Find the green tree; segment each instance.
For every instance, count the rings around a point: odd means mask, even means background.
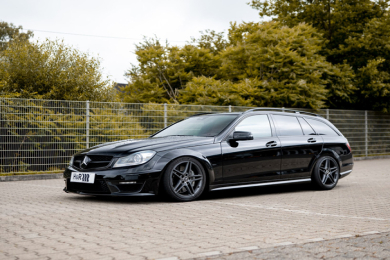
[[[122,100],[130,102],[179,102],[183,104],[225,105],[248,106],[275,106],[320,108],[324,106],[324,101],[328,96],[335,100],[348,100],[353,88],[350,81],[352,76],[350,68],[345,65],[337,67],[326,61],[324,57],[319,54],[324,44],[321,34],[309,25],[301,24],[293,28],[289,28],[277,22],[271,22],[262,24],[254,23],[232,24],[227,39],[223,39],[223,34],[208,31],[198,39],[182,47],[163,45],[157,40],[146,40],[141,44],[137,45],[138,66],[133,66],[127,73],[129,84],[125,87],[120,95]]]
[[[251,105],[250,100],[247,101],[241,97],[240,93],[234,91],[232,82],[228,80],[218,80],[208,77],[202,76],[200,77],[194,77],[191,81],[187,83],[186,88],[180,91],[179,101],[184,104],[209,105],[220,105],[224,106],[229,105],[242,106]]]
[[[0,51],[4,50],[7,46],[9,42],[16,38],[21,39],[27,40],[32,37],[33,37],[33,32],[29,30],[26,32],[22,32],[23,28],[24,27],[20,26],[16,27],[14,24],[5,22],[4,21],[0,21]]]
[[[341,55],[345,55],[347,62],[355,68],[357,77],[355,83],[359,90],[355,96],[355,107],[362,109],[370,109],[381,110],[385,112],[390,112],[390,79],[389,75],[390,69],[390,16],[387,15],[381,18],[373,18],[365,27],[362,34],[347,38],[345,45],[341,45],[339,51],[334,53]]]
[[[155,82],[153,84],[149,79],[145,79],[140,77],[128,84],[128,85],[121,89],[120,95],[123,102],[132,103],[165,103],[169,102],[169,98],[168,100],[166,91]]]
[[[390,69],[390,27],[389,0],[380,0],[376,1],[370,0],[314,1],[308,1],[296,0],[292,1],[280,0],[252,0],[249,5],[258,10],[261,17],[272,16],[276,20],[290,27],[296,26],[302,22],[310,24],[323,34],[328,41],[322,48],[327,60],[349,74],[352,74],[345,68],[352,67],[355,77],[353,83],[357,89],[354,94],[350,95],[352,103],[347,103],[343,100],[335,100],[330,97],[327,102],[328,106],[335,108],[373,109],[385,111],[389,111],[387,103],[381,101],[389,99],[388,88],[389,80],[386,76]],[[344,91],[338,91],[341,95]]]
[[[11,96],[31,98],[38,98],[62,100],[83,100],[108,101],[114,99],[114,92],[109,81],[104,79],[100,71],[100,65],[99,60],[66,45],[63,42],[47,40],[42,43],[31,43],[24,40],[14,39],[9,45],[6,50],[0,52],[0,79],[3,83],[0,92],[1,96]]]
[[[376,1],[368,0],[319,0],[315,1],[309,0],[251,0],[250,6],[258,10],[260,17],[272,16],[276,20],[290,27],[294,27],[303,22],[310,24],[319,30],[329,42],[328,49],[338,48],[349,36],[362,33],[366,25],[371,19],[383,17],[387,13],[389,0],[380,0]]]
[[[320,53],[324,43],[322,36],[312,26],[305,24],[300,24],[292,28],[285,26],[278,22],[267,22],[260,24],[248,23],[237,26],[233,24],[229,33],[234,43],[221,53],[222,61],[221,73],[223,73],[225,79],[229,79],[235,82],[247,79],[257,79],[256,87],[265,93],[269,93],[269,97],[262,95],[266,99],[274,100],[273,104],[277,104],[281,106],[323,108],[325,99],[330,99],[336,102],[348,101],[355,88],[351,83],[353,73],[347,65],[335,66],[328,62]],[[281,101],[276,101],[279,95]]]
[[[308,24],[301,24],[290,28],[278,22],[268,22],[264,23],[252,23],[232,24],[226,39],[222,35],[209,30],[198,39],[182,47],[163,45],[157,40],[147,40],[137,46],[138,66],[133,66],[127,73],[129,84],[125,87],[120,95],[122,100],[130,102],[179,102],[185,104],[261,106],[274,106],[320,108],[325,106],[325,100],[330,97],[332,105],[348,101],[354,89],[351,83],[354,74],[350,67],[346,64],[336,66],[326,61],[325,57],[320,54],[325,42],[321,34]]]
[[[260,24],[253,23],[233,24],[229,32],[230,45],[224,50],[220,52],[221,65],[218,73],[220,78],[200,77],[195,77],[187,83],[186,88],[180,91],[179,101],[183,103],[213,105],[260,106],[270,107],[268,106],[302,107],[318,109],[325,106],[325,102],[328,98],[336,102],[347,101],[354,88],[351,83],[353,72],[348,65],[335,66],[328,62],[319,53],[324,43],[322,36],[312,27],[306,24],[300,24],[292,29],[277,22],[268,22]]]
[[[194,39],[183,47],[171,46],[167,43],[164,45],[157,39],[147,39],[136,46],[136,54],[139,65],[133,65],[126,73],[129,83],[118,96],[123,100],[136,100],[139,102],[151,102],[150,97],[151,91],[158,93],[153,100],[157,99],[161,102],[178,102],[179,90],[184,89],[187,83],[194,77],[203,76],[212,77],[217,73],[220,63],[219,59],[215,53],[219,52],[224,46],[225,42],[221,39],[221,35],[214,32],[208,32],[209,35],[204,34],[199,40]]]
[[[358,75],[358,79],[357,84],[360,90],[359,96],[358,103],[361,109],[368,109],[381,110],[384,112],[390,112],[390,72],[383,69],[384,59],[380,58],[374,60],[370,60],[367,65],[359,69]]]
[[[228,41],[226,40],[223,32],[216,32],[213,30],[206,30],[205,32],[201,31],[201,36],[197,39],[193,37],[191,40],[192,45],[197,46],[200,48],[207,49],[209,50],[215,55],[224,50],[228,45]]]

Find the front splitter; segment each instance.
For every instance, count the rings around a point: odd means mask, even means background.
[[[98,194],[92,193],[88,193],[76,191],[70,191],[65,188],[64,187],[64,191],[67,193],[72,193],[82,195],[98,196],[107,197],[124,197],[128,196],[129,197],[134,196],[132,197],[139,196],[155,196],[155,194],[151,193],[118,193],[102,194],[96,193]]]

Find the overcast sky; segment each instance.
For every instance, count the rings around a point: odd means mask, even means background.
[[[63,39],[68,44],[101,59],[104,75],[117,82],[122,83],[128,82],[123,75],[130,67],[130,63],[137,63],[134,51],[134,44],[142,40],[143,36],[151,37],[155,35],[162,40],[167,40],[173,45],[182,45],[192,37],[198,37],[202,30],[209,29],[228,32],[229,22],[234,21],[240,22],[259,21],[258,12],[246,4],[250,0],[109,0],[37,0],[33,1],[27,0],[1,0],[0,20],[13,23],[34,31],[34,39],[38,40],[49,39]],[[66,33],[114,37],[133,38],[131,39],[120,39],[72,35],[59,33]],[[39,32],[41,31],[49,31],[58,33]]]

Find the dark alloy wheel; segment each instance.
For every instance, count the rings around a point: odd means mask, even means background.
[[[203,192],[206,184],[206,177],[205,172],[201,164],[196,160],[190,157],[185,157],[174,160],[168,167],[165,172],[163,182],[163,186],[166,193],[173,199],[177,201],[190,201],[194,200],[200,196]]]
[[[335,187],[339,179],[339,166],[336,160],[332,157],[328,156],[324,156],[319,159],[316,164],[313,175],[313,180],[317,187],[324,190],[329,190]]]

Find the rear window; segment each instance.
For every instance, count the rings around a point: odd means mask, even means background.
[[[316,135],[316,134],[312,127],[302,118],[298,118],[299,121],[303,130],[305,136],[306,135]]]
[[[280,136],[303,136],[303,132],[301,127],[298,121],[297,117],[293,116],[273,115],[272,116],[275,122],[278,132]]]
[[[320,121],[307,118],[304,119],[314,128],[314,129],[318,135],[325,135],[334,136],[338,136],[338,133],[334,131],[331,127],[324,123]]]

